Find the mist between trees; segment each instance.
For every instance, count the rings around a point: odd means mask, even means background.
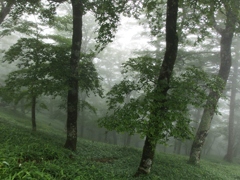
[[[240,4],[238,0],[221,1],[157,0],[131,0],[103,1],[99,0],[87,1],[75,0],[67,1],[63,0],[11,1],[1,0],[0,23],[1,52],[0,108],[25,117],[31,117],[32,132],[38,131],[38,123],[44,124],[61,133],[66,135],[66,142],[62,145],[73,152],[77,151],[77,139],[81,138],[124,146],[131,146],[143,149],[140,164],[136,164],[136,170],[135,177],[150,173],[154,158],[155,152],[163,152],[180,154],[189,156],[189,163],[195,165],[200,163],[200,158],[215,156],[229,162],[237,161],[240,151],[239,111],[234,111],[239,108],[239,34],[239,12]]]

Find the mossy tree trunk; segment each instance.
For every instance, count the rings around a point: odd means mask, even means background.
[[[149,121],[148,133],[146,135],[145,143],[143,149],[141,161],[137,171],[134,176],[136,177],[142,174],[149,174],[153,163],[154,156],[157,143],[157,137],[161,129],[155,128],[158,127],[159,122],[166,112],[166,108],[161,106],[166,100],[167,92],[169,89],[169,81],[172,75],[172,73],[176,59],[177,55],[178,45],[177,24],[178,4],[178,0],[167,0],[166,27],[166,49],[164,59],[160,69],[156,88],[154,94],[155,94],[154,99],[153,110],[151,113],[151,117]]]
[[[72,7],[73,13],[73,30],[72,41],[71,56],[69,64],[69,68],[68,85],[69,87],[67,99],[67,138],[64,147],[73,151],[76,151],[77,139],[77,127],[78,105],[78,68],[79,64],[81,47],[82,39],[82,24],[83,8],[82,1],[80,0],[71,0]]]
[[[225,4],[226,12],[226,20],[225,29],[220,28],[217,26],[214,27],[221,36],[221,41],[220,54],[221,62],[219,72],[217,76],[223,80],[223,85],[220,90],[220,92],[223,92],[225,86],[228,79],[231,66],[231,47],[233,35],[235,30],[236,18],[236,17],[229,6]],[[211,126],[211,122],[214,115],[217,104],[220,97],[220,94],[217,92],[211,91],[208,96],[207,105],[204,109],[204,111],[196,134],[192,145],[190,154],[189,163],[192,164],[198,164],[200,159],[202,148],[206,139],[209,130]]]

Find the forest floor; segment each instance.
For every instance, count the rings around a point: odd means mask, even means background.
[[[200,166],[192,166],[187,163],[188,157],[173,154],[157,153],[152,170],[151,174],[137,178],[132,177],[136,170],[140,160],[141,154],[141,149],[130,148],[100,143],[79,138],[77,146],[77,152],[73,153],[63,148],[65,140],[65,133],[54,132],[50,124],[47,126],[39,125],[43,127],[33,134],[29,125],[29,120],[23,117],[0,111],[0,180],[22,180],[26,179],[43,180],[129,180],[133,179],[152,180],[235,180],[240,179],[240,165],[236,162],[232,164],[221,161],[212,161],[202,160]]]

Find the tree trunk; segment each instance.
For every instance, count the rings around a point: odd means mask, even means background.
[[[71,0],[73,13],[73,30],[72,41],[71,56],[69,64],[70,67],[69,70],[68,85],[69,87],[67,99],[67,138],[64,147],[73,151],[76,151],[77,139],[77,127],[78,105],[78,68],[80,57],[81,46],[82,40],[82,22],[83,10],[82,1],[80,0]]]
[[[151,113],[151,117],[149,120],[149,131],[146,135],[145,143],[143,149],[141,161],[137,171],[134,176],[136,177],[142,174],[146,174],[150,173],[153,161],[155,151],[157,143],[157,137],[161,129],[156,128],[159,123],[159,119],[161,120],[160,116],[164,117],[164,113],[166,113],[166,108],[161,106],[166,100],[167,92],[169,89],[169,81],[172,75],[172,73],[176,59],[177,55],[178,45],[177,24],[178,4],[178,0],[167,0],[166,27],[166,50],[163,62],[160,69],[157,84],[154,92],[156,96],[153,103],[153,110]]]
[[[233,155],[234,141],[234,120],[235,108],[236,102],[235,102],[237,91],[237,86],[238,68],[238,64],[236,60],[236,64],[234,66],[234,70],[232,80],[232,86],[231,90],[230,105],[229,116],[228,133],[228,144],[227,153],[224,158],[226,161],[231,162],[232,162]]]
[[[117,145],[117,132],[115,131],[112,132],[113,140],[113,144]]]
[[[80,137],[83,137],[84,135],[84,129],[85,127],[84,126],[85,122],[84,124],[84,119],[81,119],[80,122]],[[82,113],[83,115],[83,112]]]
[[[126,133],[124,137],[124,146],[130,146],[131,139],[131,135],[127,133]]]
[[[182,143],[179,139],[177,143],[178,144],[177,147],[177,154],[181,154],[181,151]]]
[[[208,96],[207,105],[204,109],[203,115],[193,142],[190,154],[189,163],[192,164],[197,164],[199,163],[201,151],[211,125],[212,118],[213,118],[218,101],[220,97],[220,94],[216,92],[212,91],[211,91]],[[226,25],[225,29],[221,29],[217,26],[216,29],[221,35],[221,45],[220,52],[221,62],[218,77],[222,79],[224,83],[220,90],[218,91],[223,92],[225,86],[228,78],[231,66],[231,47],[234,30],[236,19],[230,11],[230,9],[227,9],[227,16]]]
[[[32,127],[32,131],[35,132],[36,130],[36,96],[32,96],[32,102],[31,113]]]
[[[207,147],[206,148],[206,153],[205,151],[204,155],[207,156],[211,150],[214,143],[216,139],[216,137],[213,137],[213,140],[212,140],[210,145]]]
[[[150,173],[150,172],[152,165],[154,157],[156,147],[157,143],[156,140],[150,138],[150,136],[147,136],[145,140],[144,146],[143,149],[141,161],[137,171],[135,175],[133,176],[137,177],[142,174],[146,174]]]
[[[26,114],[25,111],[25,100],[23,99],[20,100],[20,106],[21,112],[24,116]]]
[[[175,139],[174,142],[174,151],[172,151],[176,154],[181,154],[182,141],[181,141],[177,139]]]
[[[82,104],[80,107],[80,113],[79,111],[80,115],[79,117],[80,119],[80,137],[83,137],[84,136],[85,124],[85,116],[84,107]],[[83,104],[84,103],[86,99],[87,95],[87,94],[81,91],[80,92],[80,102],[81,100]]]
[[[107,143],[108,143],[108,131],[105,131],[104,136],[104,142]]]
[[[4,6],[3,0],[0,1],[1,5],[0,18],[0,25],[1,25],[8,14],[9,14],[12,7],[14,3],[14,0],[9,0]]]

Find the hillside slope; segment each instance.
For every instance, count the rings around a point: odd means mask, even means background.
[[[216,163],[208,161],[201,161],[201,165],[198,167],[187,164],[187,157],[163,153],[157,154],[151,174],[147,176],[138,178],[131,178],[140,162],[141,151],[137,149],[122,147],[101,143],[80,139],[78,141],[78,149],[75,154],[63,148],[62,147],[65,141],[65,134],[59,134],[47,131],[39,131],[35,133],[31,133],[31,127],[25,127],[26,121],[5,113],[0,112],[0,180],[22,179],[49,180],[129,180],[133,179],[156,180],[222,180],[240,180],[240,165],[236,164],[220,163]]]

